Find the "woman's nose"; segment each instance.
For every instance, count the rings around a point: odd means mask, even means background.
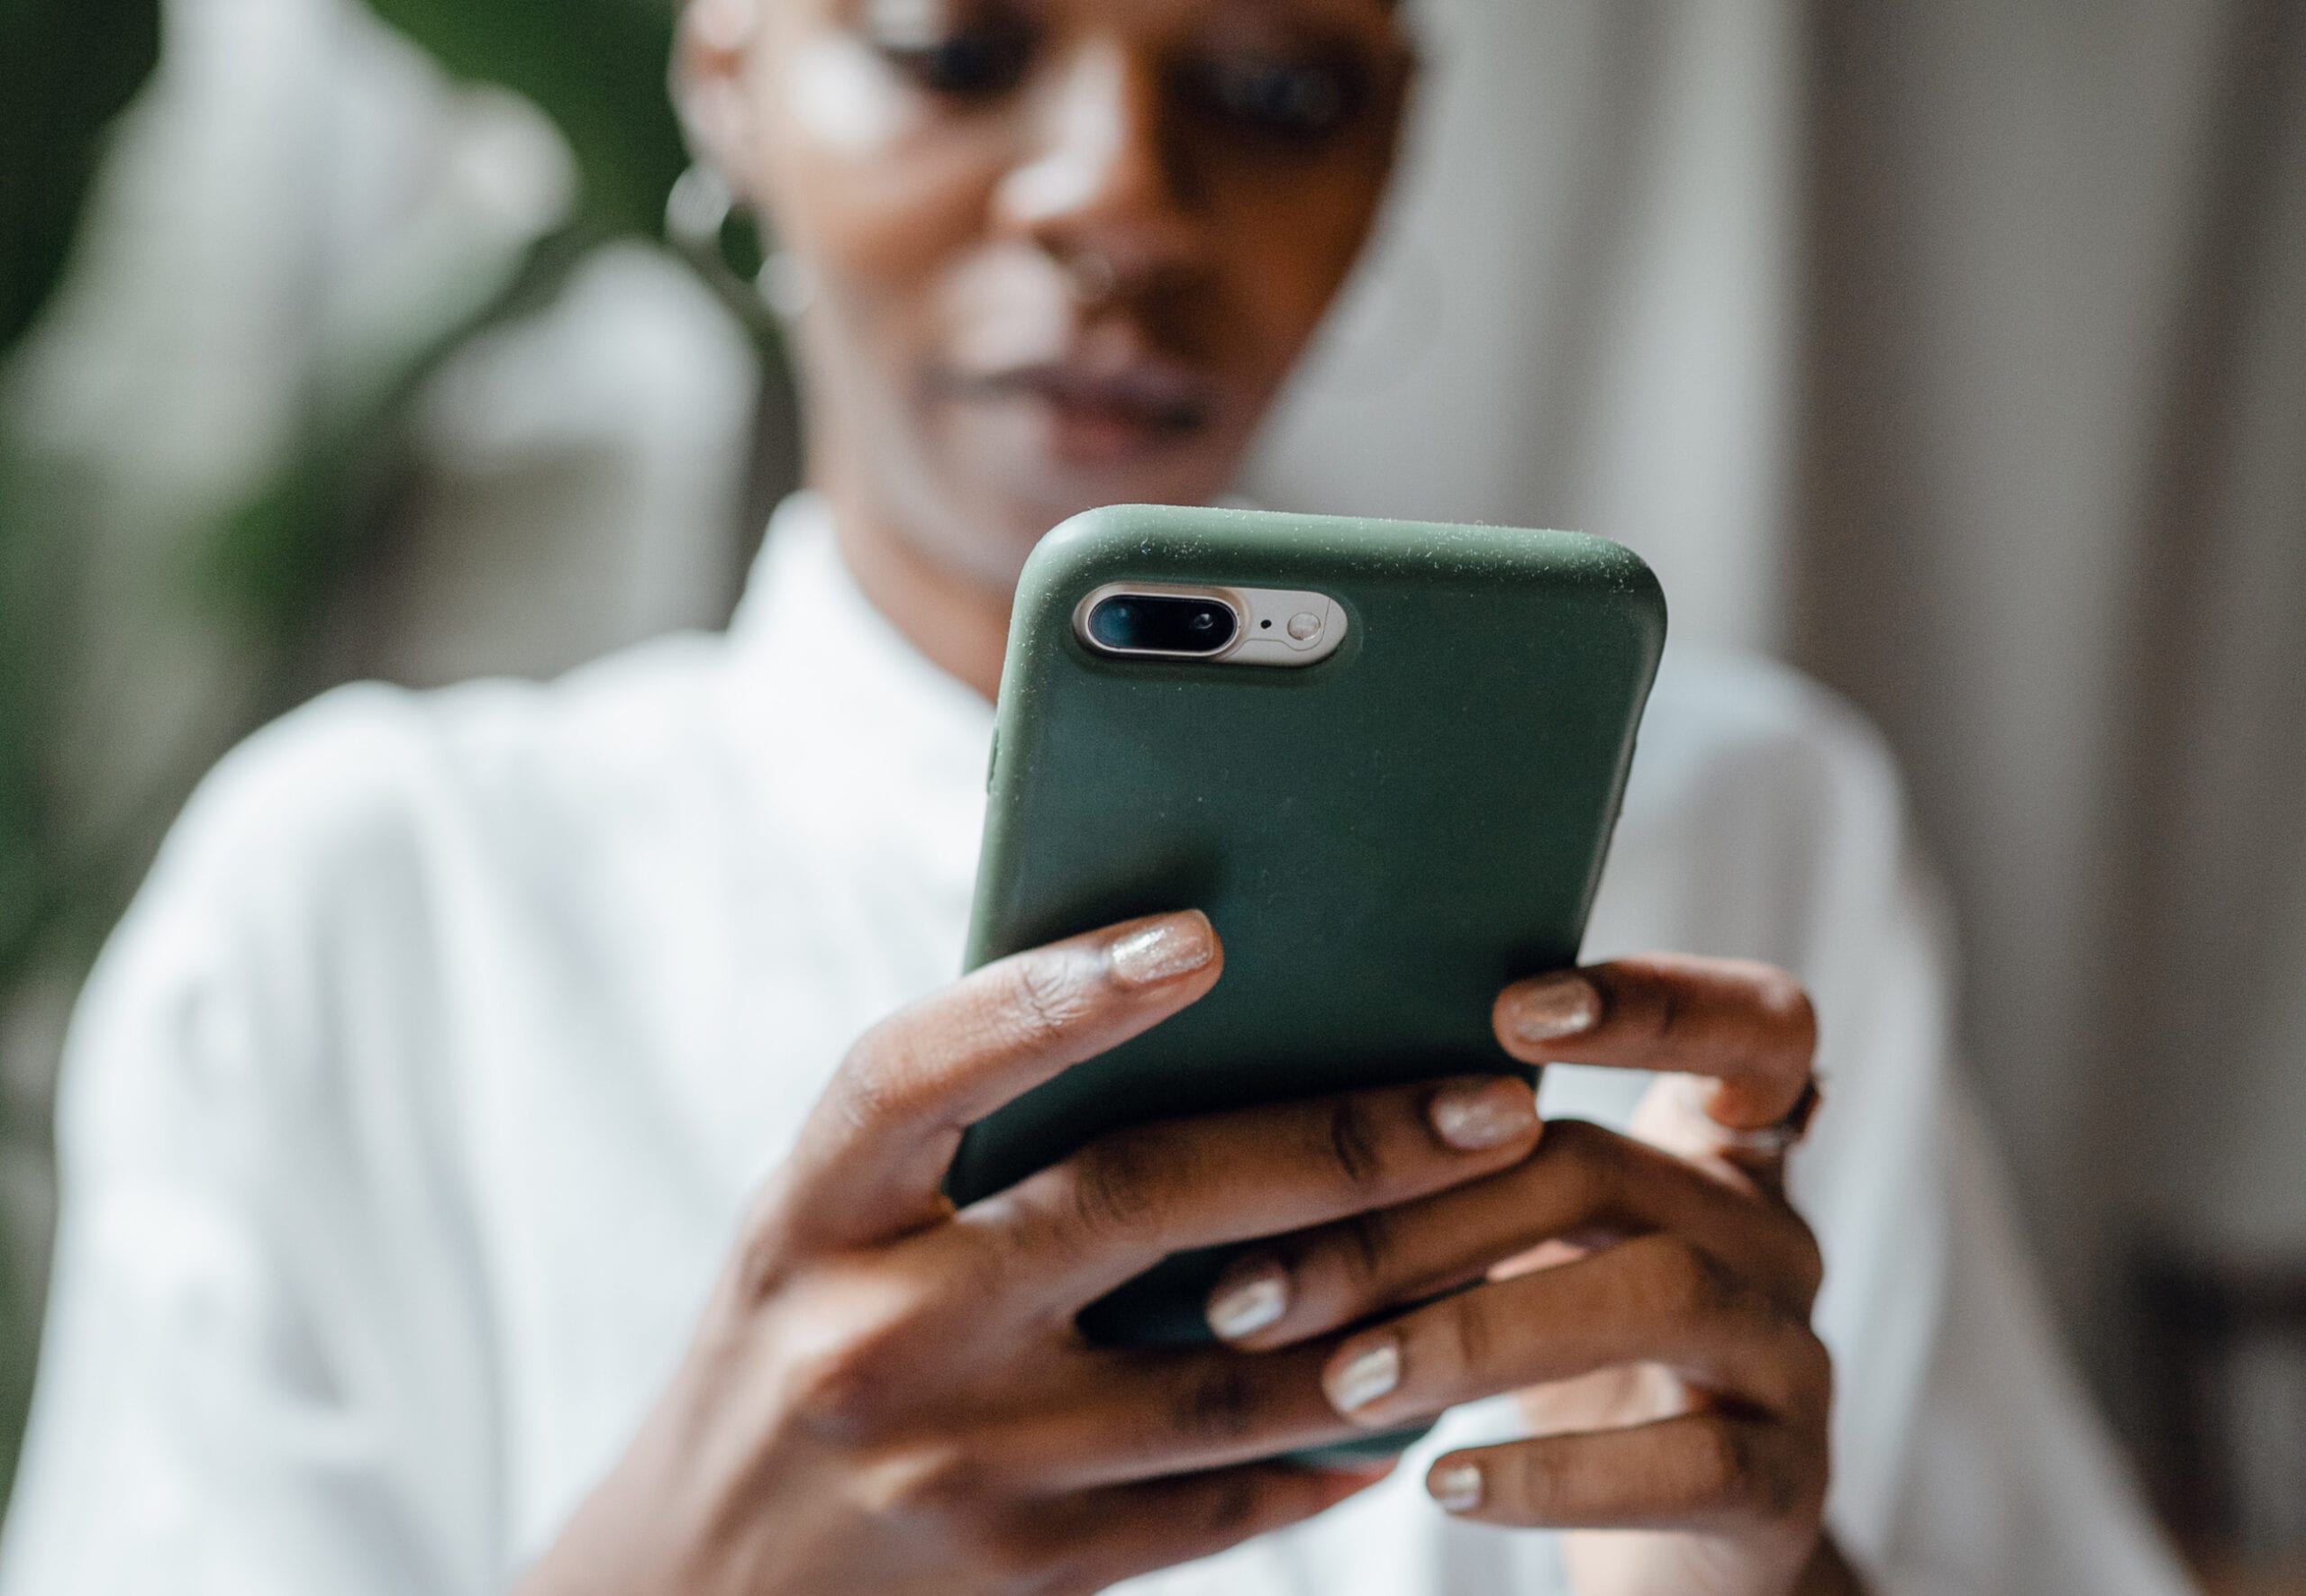
[[[1083,259],[1095,260],[1124,287],[1146,286],[1190,268],[1200,240],[1191,180],[1167,124],[1159,66],[1136,59],[1115,45],[1085,46],[1071,62],[1036,126],[1037,137],[1025,159],[1004,177],[994,199],[1002,224],[1030,237],[1068,267]]]

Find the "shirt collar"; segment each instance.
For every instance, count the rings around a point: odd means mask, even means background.
[[[926,815],[976,847],[994,719],[993,709],[975,691],[932,663],[862,594],[840,551],[830,508],[822,496],[804,491],[785,500],[776,510],[729,631],[732,711],[785,793],[805,792],[868,824],[900,817],[917,824]]]

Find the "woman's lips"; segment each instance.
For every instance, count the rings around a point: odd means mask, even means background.
[[[1108,368],[1066,361],[1030,364],[988,374],[958,376],[944,385],[952,396],[975,403],[1021,403],[1042,409],[1056,430],[1058,449],[1068,458],[1098,460],[1136,454],[1197,433],[1208,424],[1214,408],[1211,385],[1188,370],[1166,361],[1144,360]]]

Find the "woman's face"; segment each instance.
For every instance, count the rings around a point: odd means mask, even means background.
[[[1268,404],[1331,301],[1366,237],[1393,161],[1412,58],[1392,0],[694,0],[683,54],[685,101],[697,131],[768,216],[808,295],[796,332],[811,413],[813,472],[826,487],[867,496],[919,550],[970,579],[1005,587],[1040,533],[1073,512],[1112,502],[1202,502],[1225,491]]]

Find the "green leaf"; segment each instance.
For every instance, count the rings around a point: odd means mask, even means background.
[[[241,625],[252,644],[277,656],[295,652],[322,599],[375,530],[374,520],[399,474],[411,415],[425,385],[458,351],[488,330],[536,313],[555,301],[598,240],[582,224],[546,235],[495,270],[477,266],[454,296],[440,301],[396,347],[377,351],[360,382],[313,396],[299,435],[277,471],[230,515],[186,542],[197,562],[195,575],[216,614]]]
[[[667,87],[675,20],[672,0],[368,0],[372,9],[462,79],[500,86],[527,97],[555,122],[575,153],[582,176],[587,220],[595,231],[612,235],[661,236],[666,199],[689,160]]]
[[[0,354],[11,347],[35,318],[54,288],[68,256],[77,217],[102,152],[104,132],[153,69],[159,57],[160,30],[159,0],[0,0]]]

